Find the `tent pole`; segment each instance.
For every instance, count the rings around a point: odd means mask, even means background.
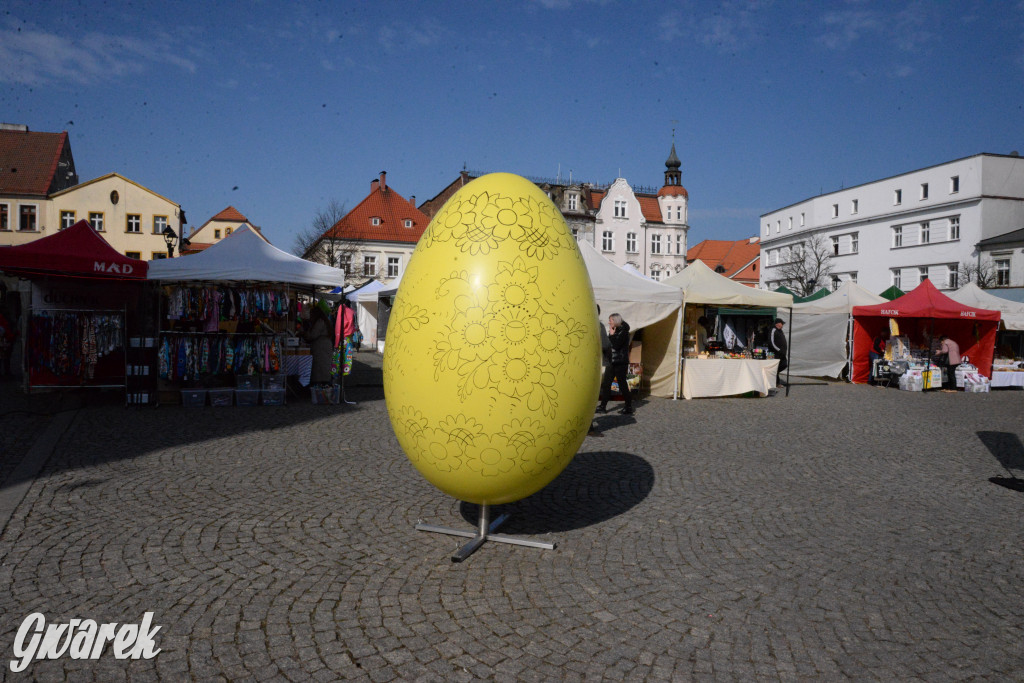
[[[787,345],[787,357],[786,380],[786,396],[789,397],[790,385],[790,364],[792,345],[792,329],[793,310],[791,306],[789,309],[789,317],[790,337],[789,342]]]

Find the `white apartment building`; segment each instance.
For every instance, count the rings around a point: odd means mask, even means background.
[[[1024,249],[1007,247],[1007,243],[978,244],[1024,228],[1024,160],[1016,156],[984,153],[813,197],[760,216],[762,288],[774,289],[781,284],[780,266],[799,255],[807,239],[820,234],[832,248],[832,289],[850,279],[876,294],[894,285],[908,292],[928,277],[939,289],[952,290],[965,283],[958,272],[962,263],[987,263],[995,270],[997,286],[1024,287]]]

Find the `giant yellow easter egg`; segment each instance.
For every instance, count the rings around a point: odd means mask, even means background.
[[[601,357],[597,314],[589,277],[578,247],[558,209],[536,185],[517,175],[497,173],[483,176],[460,188],[434,217],[417,246],[400,283],[389,320],[383,362],[386,405],[393,429],[408,459],[427,480],[454,498],[480,504],[501,504],[521,499],[541,489],[558,475],[571,460],[587,434],[599,390]]]

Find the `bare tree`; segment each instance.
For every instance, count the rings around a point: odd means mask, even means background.
[[[974,282],[979,288],[986,289],[995,287],[997,283],[997,276],[995,266],[991,259],[986,258],[973,261],[967,260],[961,261],[958,267],[957,274],[957,286],[960,287],[970,282]]]
[[[817,234],[804,241],[793,245],[790,252],[790,261],[779,265],[777,272],[778,280],[798,296],[805,297],[815,292],[827,283],[832,272],[831,260],[833,249],[831,242],[822,235]]]
[[[338,267],[343,253],[351,253],[355,251],[354,245],[333,237],[328,234],[335,225],[346,215],[345,206],[336,200],[332,199],[325,208],[319,209],[315,214],[309,227],[303,229],[296,235],[292,250],[293,254],[312,261]]]

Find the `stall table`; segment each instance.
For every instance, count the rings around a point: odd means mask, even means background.
[[[752,391],[765,395],[776,386],[779,360],[731,359],[693,358],[686,359],[684,364],[682,393],[684,398],[726,396],[737,395]]]
[[[991,380],[991,388],[1012,387],[1019,387],[1024,388],[1024,371],[1008,370],[999,370],[993,369]]]

